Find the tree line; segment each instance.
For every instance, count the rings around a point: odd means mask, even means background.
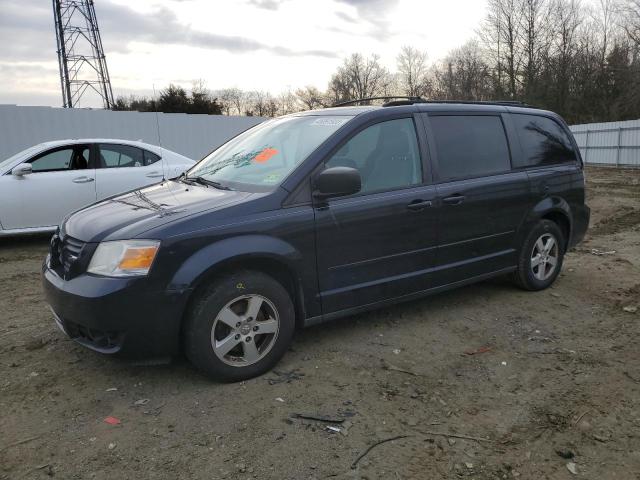
[[[285,90],[276,95],[263,91],[248,91],[232,88],[211,91],[199,80],[188,93],[183,87],[172,85],[161,91],[156,100],[142,97],[117,98],[115,109],[130,110],[240,115],[275,116],[302,110],[326,107],[340,102],[370,97],[396,95],[419,96],[429,100],[459,100],[474,101],[513,100],[556,111],[565,117],[569,123],[582,123],[640,118],[640,0],[598,0],[594,3],[578,0],[489,0],[487,14],[472,38],[437,61],[430,62],[425,51],[409,46],[403,47],[397,56],[395,72],[386,68],[376,55],[365,56],[357,52],[346,58],[332,75],[325,91],[312,86]]]

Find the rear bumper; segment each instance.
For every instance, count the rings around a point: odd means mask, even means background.
[[[582,241],[588,229],[590,218],[590,209],[585,203],[575,208],[573,212],[573,222],[570,241],[569,242],[569,248],[573,247]]]
[[[180,323],[189,292],[149,292],[143,278],[130,279],[108,278],[84,274],[69,280],[64,280],[48,267],[46,260],[42,268],[42,280],[45,297],[53,312],[56,323],[66,335],[84,346],[101,353],[137,358],[174,355],[180,351]]]

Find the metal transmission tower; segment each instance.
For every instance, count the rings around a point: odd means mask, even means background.
[[[104,108],[109,109],[114,106],[113,95],[105,58],[95,13],[93,0],[53,0],[53,5],[63,101],[63,107],[68,108],[76,107],[85,93],[89,90],[98,95],[102,100]]]

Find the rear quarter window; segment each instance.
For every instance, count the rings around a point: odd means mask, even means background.
[[[518,161],[518,167],[527,167],[556,164],[575,161],[577,157],[572,143],[566,131],[555,121],[550,118],[535,115],[519,114],[512,114],[513,121],[522,149],[522,159]]]
[[[509,171],[511,167],[509,149],[503,124],[500,116],[490,115],[446,115],[444,116],[430,116],[429,119],[434,136],[438,162],[438,175],[440,180],[450,180],[494,174]]]

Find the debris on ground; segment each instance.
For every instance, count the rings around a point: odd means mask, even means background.
[[[108,424],[113,425],[119,425],[121,424],[121,420],[117,418],[112,416],[107,416],[103,421]]]
[[[567,470],[571,473],[575,475],[579,474],[578,473],[577,466],[574,462],[568,462],[566,465]]]
[[[285,402],[283,398],[279,397],[277,397],[276,396],[275,401],[283,403]]]
[[[139,406],[146,405],[148,402],[149,404],[150,399],[146,398],[141,399],[137,400],[134,403],[135,406]]]
[[[345,419],[332,417],[321,415],[308,414],[298,413],[293,413],[292,416],[296,418],[311,420],[328,423],[343,423]]]
[[[300,380],[304,378],[304,373],[300,373],[298,369],[294,369],[290,371],[284,371],[274,370],[270,373],[276,374],[276,378],[268,378],[268,384],[273,385],[283,383],[290,383],[295,380]]]
[[[372,450],[376,447],[385,443],[387,443],[395,440],[402,439],[410,437],[409,435],[401,435],[389,438],[377,442],[369,446],[361,455],[357,457],[355,461],[352,464],[350,468],[355,469],[362,458],[363,458]]]
[[[555,452],[556,454],[562,458],[566,459],[570,459],[574,458],[574,454],[571,450],[557,449]]]
[[[624,311],[630,313],[636,313],[638,309],[638,307],[634,306],[626,306],[621,309]]]
[[[484,346],[473,350],[466,350],[463,352],[467,355],[473,355],[485,353],[492,351],[492,347],[488,346]]]
[[[598,256],[611,255],[616,253],[616,251],[615,250],[603,251],[596,248],[592,248],[594,249],[591,249],[591,254]]]

